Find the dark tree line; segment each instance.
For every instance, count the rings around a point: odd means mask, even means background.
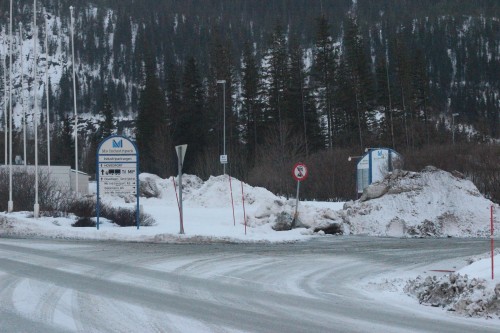
[[[54,65],[61,70],[60,83],[47,94],[53,106],[55,134],[52,140],[60,149],[53,154],[56,163],[73,164],[72,149],[73,100],[71,62],[69,58],[69,4],[76,6],[77,96],[79,112],[101,114],[101,122],[82,122],[78,130],[84,156],[81,162],[85,170],[93,172],[96,143],[111,133],[134,135],[140,148],[141,170],[165,176],[176,173],[175,144],[189,144],[184,171],[205,177],[223,172],[218,159],[223,150],[224,121],[229,173],[285,194],[290,193],[289,170],[291,161],[310,160],[325,164],[319,156],[333,160],[332,168],[340,164],[336,151],[359,153],[366,147],[385,146],[412,154],[435,145],[451,144],[453,130],[456,142],[488,142],[499,137],[500,86],[499,5],[496,1],[477,1],[473,7],[466,1],[417,1],[373,0],[359,2],[354,8],[352,1],[221,1],[111,1],[97,0],[92,3],[49,0],[42,3],[51,15],[61,18],[49,33],[49,54],[62,51]],[[29,5],[17,3],[18,19],[29,20],[32,16]],[[335,181],[328,195],[347,195]],[[6,17],[8,4],[0,0],[0,17]],[[227,111],[223,117],[223,101]]]

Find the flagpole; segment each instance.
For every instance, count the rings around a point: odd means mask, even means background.
[[[13,49],[12,43],[13,39],[12,30],[13,19],[12,16],[13,6],[13,2],[14,1],[10,0],[10,14],[9,31],[10,35],[9,42],[9,99],[9,116],[10,114],[9,121],[9,190],[8,213],[10,213],[13,211],[12,186],[12,47]]]
[[[24,71],[23,38],[23,25],[20,21],[19,26],[20,51],[21,73],[21,90],[22,112],[23,135],[23,163],[25,167],[27,165],[26,156],[26,102],[24,96]]]
[[[37,66],[37,43],[38,31],[36,23],[36,13],[37,15],[36,6],[36,0],[34,0],[34,11],[33,9],[34,17],[34,31],[33,29],[34,37],[33,36],[34,44],[34,115],[33,119],[34,123],[35,145],[35,196],[34,215],[34,219],[39,217],[38,189],[38,119],[37,121],[38,113],[38,101],[37,97],[38,89]]]
[[[74,20],[73,13],[74,7],[70,5],[71,19],[71,29],[72,51],[72,56],[73,78],[73,86],[74,104],[75,120],[74,124],[75,156],[75,191],[77,195],[79,191],[78,186],[78,131],[77,126],[78,128],[78,121],[76,101],[76,81],[75,68],[74,45]]]
[[[51,157],[50,146],[50,129],[49,94],[49,82],[48,77],[49,61],[48,38],[48,28],[47,15],[44,9],[45,19],[45,41],[46,63],[45,74],[46,108],[46,119],[47,141],[47,157],[48,173],[50,178],[51,168],[51,163],[50,155]]]
[[[7,75],[6,73],[7,71],[7,65],[6,61],[7,55],[5,54],[3,58],[3,68],[4,68],[3,72],[4,76],[3,75],[4,81],[4,137],[5,156],[4,161],[5,166],[7,166],[8,162],[8,104],[7,106],[8,100]]]

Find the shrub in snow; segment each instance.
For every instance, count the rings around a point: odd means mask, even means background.
[[[83,218],[79,218],[76,222],[71,225],[74,227],[96,227],[96,221],[92,219],[89,217],[85,217]]]
[[[95,216],[96,208],[96,203],[95,199],[88,197],[82,197],[84,198],[79,198],[72,201],[68,203],[68,205],[65,210],[67,213],[71,213],[79,217],[90,217]]]
[[[86,197],[77,199],[71,202],[66,211],[75,215],[78,217],[76,222],[71,226],[78,227],[92,227],[97,225],[94,219],[96,215],[96,200],[92,197]],[[136,226],[136,213],[134,209],[112,207],[101,202],[100,211],[100,216],[122,227]],[[148,214],[141,212],[139,216],[139,224],[142,226],[151,226],[155,224],[154,219]]]
[[[106,211],[105,217],[110,220],[122,227],[127,227],[136,226],[136,214],[135,210],[120,208],[111,208]],[[150,215],[140,212],[139,219],[139,224],[142,226],[152,226],[155,222]]]
[[[40,210],[42,215],[52,214],[52,212],[61,210],[60,207],[65,205],[73,196],[68,192],[60,192],[54,182],[51,182],[47,174],[39,173],[38,185],[38,189]],[[18,172],[13,172],[12,177],[13,190],[12,193],[15,211],[32,211],[33,209],[35,194],[35,175],[32,173]],[[2,190],[0,193],[0,211],[7,211],[7,206],[9,198],[9,190]],[[9,189],[9,172],[4,169],[0,171],[0,188],[5,189]]]

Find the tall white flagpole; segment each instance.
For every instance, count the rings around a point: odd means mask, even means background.
[[[48,28],[47,15],[44,9],[45,19],[45,41],[46,63],[45,74],[46,108],[46,119],[47,141],[47,161],[49,177],[50,177],[51,167],[51,162],[50,164],[51,159],[50,144],[50,129],[49,94],[49,82],[48,77],[49,61],[48,38]]]
[[[79,191],[78,186],[78,129],[77,131],[78,123],[78,119],[76,101],[76,81],[75,68],[74,45],[74,23],[73,10],[74,10],[73,6],[70,6],[71,18],[71,29],[72,51],[72,56],[73,78],[73,84],[74,100],[75,122],[74,128],[75,154],[75,189],[77,196]]]
[[[13,7],[12,0],[10,0],[10,16],[9,29],[10,33],[9,44],[9,101],[9,116],[10,114],[9,121],[9,190],[8,213],[13,211],[12,186],[12,115],[12,55],[12,50],[13,46],[12,44],[13,40],[12,29],[13,20],[12,15]]]
[[[25,167],[27,165],[26,156],[26,102],[24,96],[25,95],[24,88],[24,66],[23,43],[23,24],[19,22],[19,29],[20,51],[21,73],[21,90],[22,112],[23,135],[23,162]]]
[[[34,17],[34,27],[33,31],[34,49],[34,115],[33,120],[34,124],[35,144],[35,194],[34,215],[34,219],[39,217],[38,189],[38,119],[37,121],[38,113],[38,101],[37,97],[38,89],[37,64],[37,51],[38,35],[38,31],[36,23],[36,13],[37,15],[36,6],[36,0],[34,0],[34,11],[33,9]]]
[[[7,55],[5,54],[3,58],[3,64],[4,72],[3,70],[4,77],[3,75],[4,83],[4,131],[5,139],[4,137],[5,156],[4,163],[6,167],[8,163],[8,104],[7,106],[8,101],[8,97],[7,76],[7,66],[6,61]]]

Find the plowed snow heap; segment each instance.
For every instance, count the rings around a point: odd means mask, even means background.
[[[344,233],[377,235],[384,236],[404,236],[417,237],[440,236],[468,237],[475,236],[487,236],[489,232],[489,212],[492,202],[483,197],[473,183],[467,180],[459,172],[449,173],[428,165],[421,173],[397,170],[387,175],[384,179],[369,186],[358,201],[346,203],[341,213],[344,221]]]

